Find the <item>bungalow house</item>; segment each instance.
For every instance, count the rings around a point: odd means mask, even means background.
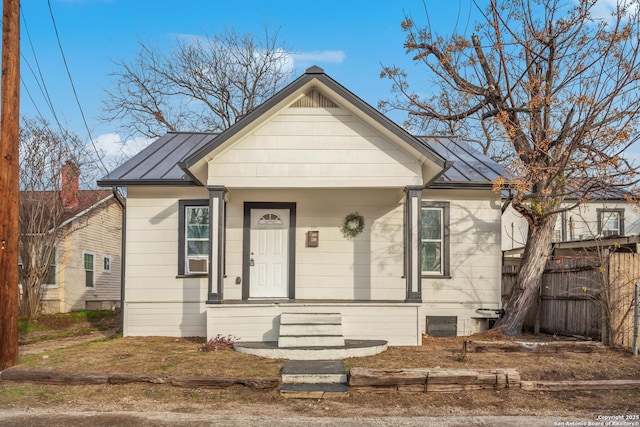
[[[277,341],[283,317],[297,313],[336,315],[346,339],[385,340],[392,345],[421,345],[421,333],[448,327],[453,334],[464,335],[484,330],[501,302],[501,194],[492,191],[492,182],[504,169],[456,139],[414,137],[314,66],[293,82],[221,134],[170,131],[98,182],[100,186],[127,187],[123,324],[125,336],[213,336],[230,334],[244,341]]]
[[[123,200],[117,198],[111,190],[79,190],[78,173],[69,172],[75,167],[68,164],[62,167],[62,185],[60,191],[46,191],[20,192],[20,202],[23,213],[35,209],[50,217],[42,223],[49,222],[52,228],[48,232],[57,232],[59,236],[51,257],[47,277],[43,285],[42,310],[46,313],[57,313],[88,309],[114,309],[120,306],[121,274],[121,259]],[[58,203],[61,209],[59,213],[54,212]],[[26,256],[31,256],[27,251],[20,251]],[[20,258],[20,268],[24,261]]]

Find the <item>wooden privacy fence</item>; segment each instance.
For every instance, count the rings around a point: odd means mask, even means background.
[[[539,298],[527,313],[525,328],[536,331],[569,335],[581,335],[596,338],[611,344],[631,348],[633,341],[633,321],[634,283],[640,280],[640,254],[630,253],[613,253],[605,257],[560,257],[551,259],[547,262],[541,284]],[[503,266],[502,289],[503,302],[508,298],[516,280],[518,266]]]

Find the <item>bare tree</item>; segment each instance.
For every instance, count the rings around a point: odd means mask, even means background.
[[[174,46],[167,55],[148,43],[139,42],[140,48],[135,58],[129,61],[121,60],[115,63],[117,69],[112,74],[116,82],[115,90],[107,91],[103,102],[104,110],[103,120],[108,121],[120,120],[124,131],[132,135],[159,136],[168,131],[181,130],[204,131],[220,131],[227,128],[274,94],[289,81],[292,69],[287,50],[278,37],[278,32],[265,27],[262,37],[249,34],[240,34],[233,30],[226,30],[219,34],[199,38],[177,39]]]
[[[638,139],[638,114],[640,110],[640,22],[637,0],[630,1],[634,8],[619,7],[608,21],[596,20],[592,15],[596,0],[580,0],[574,3],[557,0],[490,0],[472,36],[456,35],[447,38],[434,35],[429,27],[419,29],[409,16],[402,24],[407,33],[405,47],[415,60],[425,65],[435,85],[436,93],[445,92],[456,101],[449,104],[460,109],[455,111],[424,101],[410,90],[406,72],[394,67],[385,68],[382,75],[391,78],[399,98],[412,115],[446,123],[472,120],[497,126],[514,155],[514,160],[509,166],[512,174],[495,181],[495,190],[508,186],[515,193],[511,205],[528,221],[529,233],[516,283],[505,307],[506,313],[497,326],[508,335],[520,335],[527,308],[537,295],[546,259],[550,251],[554,225],[559,212],[573,208],[595,192],[605,192],[616,187],[630,188],[638,183],[636,170],[625,158],[625,150]],[[576,204],[563,204],[569,193]]]
[[[46,122],[35,120],[23,120],[20,135],[20,197],[19,234],[20,276],[21,290],[19,304],[19,315],[32,320],[39,315],[46,284],[51,284],[55,274],[56,251],[58,243],[65,233],[61,225],[69,216],[78,196],[78,188],[69,184],[79,179],[79,172],[85,158],[84,146],[78,138],[63,131],[53,131]]]

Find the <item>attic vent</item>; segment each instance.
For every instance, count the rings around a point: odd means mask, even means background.
[[[312,90],[304,95],[304,96],[291,105],[291,107],[298,108],[339,108],[339,106],[332,101],[316,91]]]

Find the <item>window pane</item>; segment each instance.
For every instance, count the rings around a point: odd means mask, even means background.
[[[94,268],[94,258],[92,254],[84,254],[84,266],[85,270],[91,270],[91,272]]]
[[[198,238],[209,238],[209,224],[204,225],[198,224],[188,224],[187,227],[187,239]]]
[[[85,271],[86,288],[87,287],[94,287],[93,278],[93,271]]]
[[[56,281],[55,272],[56,274],[56,255],[55,250],[54,250],[51,255],[50,259],[49,260],[49,267],[47,272],[47,276],[45,282],[45,284],[50,285],[55,285]]]
[[[422,272],[441,272],[441,258],[442,254],[440,242],[423,242],[422,245],[421,257],[422,261]]]
[[[49,266],[46,279],[45,284],[50,285],[55,285],[56,282],[55,277],[55,265],[51,266]]]
[[[209,211],[208,207],[186,207],[186,234],[187,239],[194,238],[209,238]]]
[[[618,231],[619,229],[619,215],[616,213],[608,213],[608,218],[607,216],[606,222],[605,229]]]
[[[422,239],[434,239],[438,240],[442,238],[441,215],[442,210],[438,209],[422,209],[421,214]]]
[[[187,244],[187,256],[207,256],[209,252],[209,241],[188,241]]]

